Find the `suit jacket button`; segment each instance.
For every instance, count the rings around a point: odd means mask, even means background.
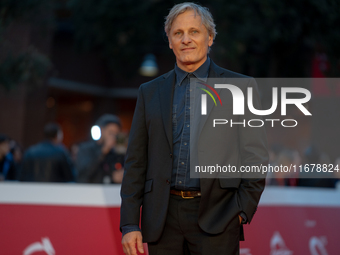
[[[166,182],[169,186],[170,184],[170,180],[167,179]]]
[[[174,157],[173,156],[172,152],[171,154],[170,152],[170,158]]]

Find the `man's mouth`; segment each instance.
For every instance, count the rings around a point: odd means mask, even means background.
[[[189,48],[183,48],[182,51],[190,51],[196,49],[192,47],[187,47]]]

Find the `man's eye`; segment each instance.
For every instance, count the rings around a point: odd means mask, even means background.
[[[196,30],[194,30],[193,33],[198,33],[198,31]]]
[[[174,34],[179,35],[181,34],[181,32],[177,32]]]

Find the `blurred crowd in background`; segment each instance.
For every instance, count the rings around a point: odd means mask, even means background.
[[[0,134],[0,181],[7,181],[38,182],[72,182],[87,183],[108,184],[121,183],[124,172],[124,159],[127,142],[127,137],[120,137],[121,124],[120,120],[117,116],[110,114],[105,114],[98,119],[92,131],[98,128],[98,135],[93,131],[91,140],[78,144],[74,144],[69,152],[62,142],[63,138],[63,132],[60,125],[56,123],[48,123],[44,129],[44,140],[30,147],[24,151],[18,143],[4,134]],[[326,165],[328,170],[332,164],[334,170],[340,168],[340,155],[333,163],[328,155],[312,145],[307,147],[303,155],[295,150],[287,148],[279,144],[273,144],[269,152],[271,166],[279,166],[291,168],[295,166],[296,171],[280,171],[268,173],[267,185],[284,186],[296,186],[313,187],[334,188],[340,185],[340,171],[320,171],[317,176],[312,176],[310,172],[301,172],[300,168],[305,166],[309,167],[313,164]]]
[[[30,147],[24,151],[18,143],[4,134],[0,134],[0,181],[46,182],[68,182],[91,183],[101,183],[106,184],[117,183],[121,183],[123,176],[124,157],[126,148],[125,138],[120,136],[121,122],[117,116],[110,114],[105,114],[98,119],[95,126],[100,130],[94,139],[78,144],[74,144],[69,152],[62,142],[63,138],[63,132],[60,125],[56,123],[48,123],[44,128],[44,140]]]
[[[287,169],[294,169],[294,171],[280,171],[273,173],[268,173],[267,178],[267,185],[288,186],[316,187],[333,188],[340,184],[340,171],[334,170],[340,168],[340,155],[333,163],[327,154],[321,151],[314,145],[307,147],[302,156],[297,150],[286,148],[279,144],[273,144],[269,152],[270,158],[269,164],[273,166],[278,166],[287,167]],[[321,169],[316,170],[317,164]],[[325,167],[324,171],[322,171],[322,167]],[[310,169],[314,166],[313,171]]]

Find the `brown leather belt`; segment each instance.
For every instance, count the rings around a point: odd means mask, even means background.
[[[183,191],[171,189],[170,192],[170,194],[172,194],[180,196],[183,198],[187,199],[190,198],[199,197],[201,196],[201,192],[199,191]]]

